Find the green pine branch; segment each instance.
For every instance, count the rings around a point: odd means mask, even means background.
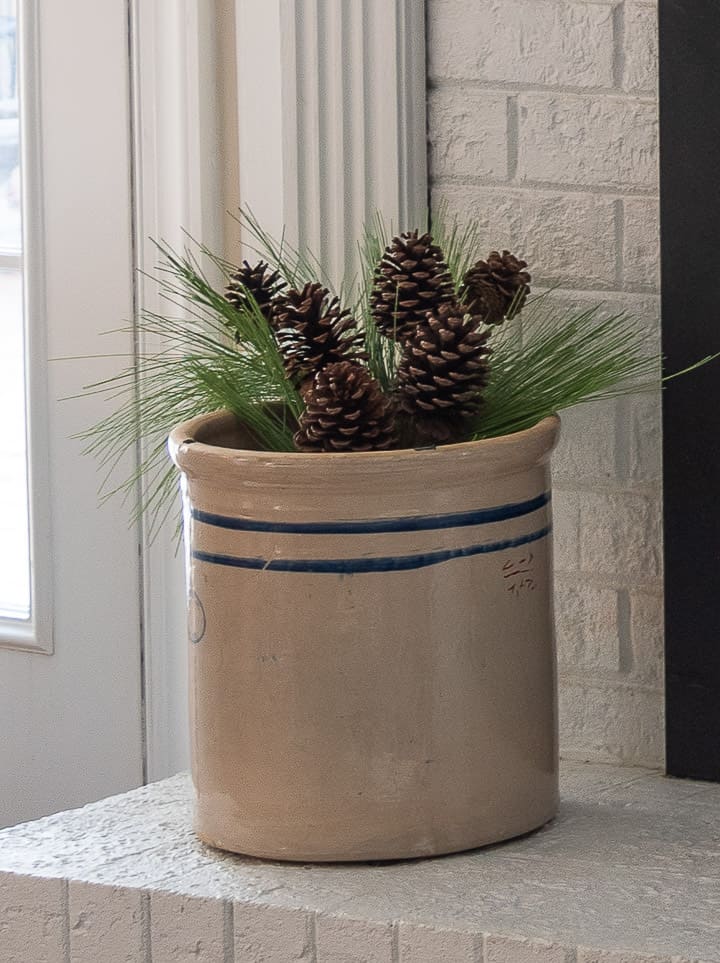
[[[101,497],[119,496],[133,503],[133,518],[143,516],[152,535],[176,508],[176,473],[167,456],[165,439],[174,425],[211,410],[228,409],[254,434],[259,449],[293,451],[293,435],[304,406],[300,394],[287,377],[272,329],[250,295],[247,306],[237,309],[208,277],[210,272],[226,285],[237,269],[190,236],[182,253],[160,242],[157,280],[165,302],[173,308],[169,315],[145,312],[132,328],[141,343],[159,344],[115,376],[87,387],[87,392],[100,394],[111,403],[112,412],[82,433],[87,452],[97,457],[103,476]],[[529,298],[518,318],[491,329],[490,375],[478,417],[467,427],[466,440],[496,437],[529,428],[547,416],[577,404],[662,386],[660,357],[646,329],[627,313],[603,316],[602,305],[583,310],[559,309],[548,292]],[[359,241],[360,279],[340,287],[364,335],[368,368],[388,395],[394,390],[400,349],[395,341],[382,335],[372,318],[371,299],[376,267],[394,232],[377,213]],[[318,280],[332,292],[332,284],[314,255],[270,236],[247,208],[237,217],[259,255],[293,288]],[[458,295],[467,269],[485,254],[481,228],[476,220],[463,227],[442,208],[432,219],[432,233],[444,253]],[[118,483],[116,474],[141,449],[145,455],[136,470]]]

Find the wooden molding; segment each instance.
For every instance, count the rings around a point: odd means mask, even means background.
[[[240,198],[277,237],[285,230],[290,242],[307,246],[319,257],[336,284],[356,270],[356,245],[366,223],[378,209],[397,228],[417,227],[425,220],[427,201],[426,130],[426,78],[424,4],[410,0],[267,0],[260,12],[254,0],[237,0]]]

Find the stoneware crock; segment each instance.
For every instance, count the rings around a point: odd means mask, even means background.
[[[427,450],[330,454],[277,453],[255,450],[233,415],[222,412],[201,416],[177,427],[170,436],[170,453],[183,475],[190,651],[191,740],[196,834],[213,846],[250,855],[288,860],[339,861],[419,857],[469,849],[526,833],[554,817],[558,799],[555,654],[554,650],[549,459],[560,429],[557,416],[515,435]]]

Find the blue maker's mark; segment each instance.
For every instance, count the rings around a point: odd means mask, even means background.
[[[368,534],[436,530],[494,523],[520,517],[538,510],[550,502],[550,493],[543,493],[535,498],[522,502],[458,513],[365,520],[352,520],[332,522],[277,522],[246,519],[215,514],[198,509],[192,509],[192,519],[216,527],[241,531],[266,532],[294,534]]]
[[[191,556],[196,560],[221,565],[246,569],[280,572],[325,573],[347,574],[402,571],[422,568],[459,558],[507,550],[540,540],[549,534],[552,526],[548,525],[530,534],[500,541],[459,548],[412,555],[370,558],[326,559],[279,559],[245,558],[194,550]]]

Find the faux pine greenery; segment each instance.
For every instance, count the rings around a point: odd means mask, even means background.
[[[377,215],[359,243],[360,277],[336,292],[315,256],[269,236],[248,210],[239,217],[261,262],[237,267],[190,239],[182,253],[160,243],[158,280],[169,314],[143,313],[135,326],[147,341],[163,345],[116,376],[86,389],[112,398],[113,412],[84,433],[88,451],[97,456],[105,471],[104,495],[120,492],[138,502],[153,532],[175,504],[175,469],[168,466],[165,447],[168,430],[181,421],[218,408],[230,409],[251,431],[259,448],[276,451],[351,451],[447,443],[495,437],[529,428],[546,416],[570,406],[661,384],[658,358],[640,324],[625,313],[603,318],[601,306],[582,311],[558,311],[552,293],[530,298],[527,265],[506,251],[485,256],[477,223],[461,228],[441,212],[428,233],[412,232],[395,236]],[[146,455],[137,472],[116,487],[111,483],[118,463],[141,443]]]

